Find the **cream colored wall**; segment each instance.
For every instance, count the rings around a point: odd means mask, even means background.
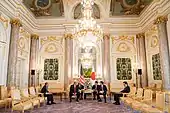
[[[152,55],[154,55],[158,53],[159,53],[159,43],[158,30],[156,25],[155,25],[150,28],[150,29],[146,31],[145,35],[146,39],[145,37],[146,49],[147,62],[147,66],[148,80],[149,84],[155,83],[159,83],[163,82],[159,80],[154,80],[153,77],[152,61]]]
[[[40,36],[40,40],[39,57],[39,65],[40,66],[36,67],[42,71],[40,74],[40,82],[39,80],[40,83],[45,82],[50,82],[48,83],[53,82],[60,83],[64,84],[64,65],[65,59],[64,55],[65,51],[65,42],[63,37],[61,36]],[[59,61],[59,79],[55,81],[45,81],[43,78],[44,70],[43,72],[44,68],[44,60],[50,58],[48,59],[53,58],[57,58]]]
[[[10,33],[11,27],[9,21],[10,23],[10,21],[9,17],[5,15],[6,14],[0,11],[0,85],[6,85],[7,78],[7,74],[8,60],[9,47],[10,39]]]
[[[131,59],[132,67],[132,79],[127,81],[129,83],[134,83],[136,82],[136,78],[135,73],[133,67],[134,63],[135,65],[136,59],[136,36],[134,35],[112,35],[111,38],[112,38],[110,42],[111,43],[110,46],[111,50],[110,59],[111,63],[110,61],[111,78],[111,81],[112,85],[114,88],[118,88],[123,87],[122,82],[126,80],[118,80],[117,78],[116,61],[117,58],[129,58]]]
[[[18,53],[17,64],[16,68],[17,67],[16,75],[17,79],[16,77],[18,83],[21,83],[17,85],[20,85],[20,87],[27,87],[28,85],[29,68],[29,64],[30,48],[30,33],[25,30],[25,29],[21,27],[19,32],[18,45]]]

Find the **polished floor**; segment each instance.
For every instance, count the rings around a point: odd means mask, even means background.
[[[78,103],[74,101],[71,103],[67,100],[63,100],[65,101],[56,101],[57,104],[52,105],[48,105],[42,106],[39,108],[33,108],[35,109],[31,112],[34,113],[132,113],[132,111],[131,110],[127,108],[122,105],[115,105],[110,102],[105,103],[101,102],[100,103],[96,101],[88,100],[82,100]],[[5,109],[0,109],[0,113],[11,113],[11,110],[9,109],[5,111],[3,110]],[[26,113],[29,113],[29,111],[26,111]],[[12,112],[15,113],[19,113],[17,112]]]

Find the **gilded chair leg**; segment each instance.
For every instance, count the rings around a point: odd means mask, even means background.
[[[22,113],[24,113],[24,110],[22,110]]]

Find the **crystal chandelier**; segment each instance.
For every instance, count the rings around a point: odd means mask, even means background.
[[[82,15],[83,13],[83,18],[78,21],[79,24],[77,24],[74,30],[74,37],[78,39],[81,42],[88,42],[86,41],[90,42],[88,41],[96,42],[98,40],[102,39],[103,35],[103,31],[100,26],[101,25],[98,25],[92,16],[93,10],[92,6],[94,5],[94,0],[82,0],[81,5],[82,3],[83,8]]]

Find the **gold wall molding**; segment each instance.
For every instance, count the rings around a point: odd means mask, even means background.
[[[153,48],[157,47],[159,42],[159,40],[157,36],[155,34],[153,37],[152,35],[151,44],[150,46]]]
[[[130,47],[124,42],[123,42],[119,44],[117,48],[117,51],[122,52],[129,52],[130,51]]]
[[[168,21],[168,16],[162,16],[158,17],[155,21],[154,24],[158,24],[165,23]]]
[[[41,38],[41,42],[40,40],[41,45],[45,44],[46,42],[50,42],[53,41],[51,42],[57,41],[61,41],[62,44],[62,39],[64,38],[60,37],[53,36],[49,36],[46,38]]]
[[[18,40],[18,46],[21,50],[25,49],[25,41],[24,37],[20,37]]]
[[[16,25],[20,27],[22,26],[21,21],[18,19],[11,19],[10,22],[12,25]]]
[[[134,36],[130,36],[122,35],[123,36],[120,36],[116,37],[118,36],[111,37],[113,42],[116,41],[120,41],[118,40],[124,41],[128,40],[132,42],[134,45],[135,39],[135,37]]]
[[[50,53],[56,53],[57,52],[57,48],[55,43],[49,43],[45,49],[45,52]]]
[[[136,38],[145,38],[145,33],[140,33],[136,35]]]

